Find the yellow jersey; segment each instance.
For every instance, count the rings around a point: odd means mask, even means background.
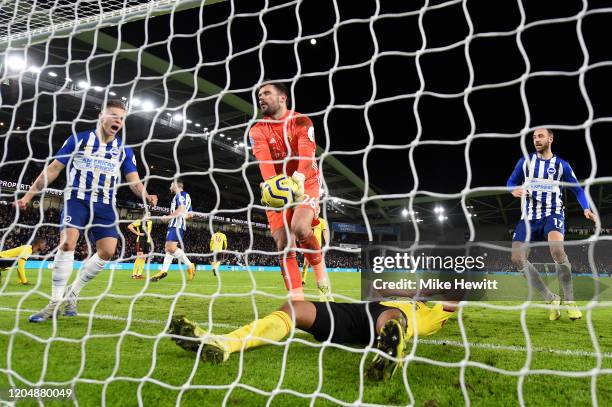
[[[400,309],[405,315],[407,319],[407,329],[405,339],[407,340],[414,335],[413,325],[416,319],[418,336],[422,337],[434,334],[441,329],[446,321],[454,312],[444,310],[442,304],[438,303],[432,308],[428,307],[425,303],[417,301],[413,306],[413,301],[390,301],[380,303],[386,306]],[[413,317],[413,312],[416,315]]]
[[[217,232],[212,235],[210,243],[210,250],[212,251],[216,251],[223,250],[227,249],[227,238],[225,234],[221,232]]]
[[[0,252],[0,258],[18,258],[26,260],[32,255],[32,245],[23,245],[18,247]]]
[[[152,243],[151,233],[152,229],[152,224],[154,223],[150,220],[147,220],[149,221],[146,221],[146,230],[143,231],[147,237],[147,241],[148,243]],[[139,219],[132,223],[131,225],[135,228],[138,233],[141,233],[142,221]],[[137,234],[136,242],[139,242],[139,240],[141,236]]]
[[[320,246],[322,246],[323,245],[322,240],[323,235],[323,231],[327,229],[327,225],[325,219],[320,217],[319,219],[318,217],[318,222],[316,225],[312,226],[312,230]]]

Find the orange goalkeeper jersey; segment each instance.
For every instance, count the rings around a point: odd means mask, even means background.
[[[319,177],[319,172],[315,157],[316,147],[313,123],[308,117],[297,112],[288,110],[286,114],[277,120],[267,116],[251,128],[249,135],[253,153],[258,161],[263,179],[266,180],[276,175],[285,173],[290,177],[296,171],[302,173],[307,180]],[[269,162],[275,160],[281,160],[286,159],[286,171],[283,162],[275,163]]]

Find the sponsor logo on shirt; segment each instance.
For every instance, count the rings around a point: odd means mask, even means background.
[[[99,171],[106,174],[111,175],[115,175],[118,171],[118,162],[100,157],[88,157],[81,155],[77,155],[74,159],[73,164],[78,170],[85,171]]]

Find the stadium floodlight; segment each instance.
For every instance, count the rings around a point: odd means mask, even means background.
[[[207,129],[209,128],[205,127],[204,126],[203,131],[207,131],[206,132],[209,130]]]
[[[127,101],[127,97],[123,96],[120,98],[124,101]]]
[[[81,89],[87,89],[91,86],[90,85],[87,81],[82,80],[78,82],[78,87]]]
[[[188,119],[185,121],[189,124],[193,123],[192,122],[192,120]]]
[[[142,107],[144,111],[152,111],[156,108],[155,107],[152,101],[147,100],[142,103]]]
[[[401,212],[401,214],[403,217],[407,217],[409,215],[409,211],[405,208],[403,208]]]
[[[201,127],[201,124],[199,123],[195,123],[195,127]]]
[[[41,72],[41,68],[33,65],[33,66],[28,67],[28,69],[27,70],[32,73],[39,73]]]
[[[48,76],[53,77],[57,77],[58,75],[57,73],[53,71],[49,71],[48,74]]]
[[[25,59],[20,56],[16,55],[12,55],[7,58],[6,63],[8,68],[13,71],[20,71],[26,68],[26,63]]]
[[[434,209],[434,213],[441,213],[439,214],[444,213],[445,209],[444,208],[440,206],[436,206]]]
[[[99,86],[94,86],[93,89],[98,92],[102,92],[104,89],[103,87]]]
[[[438,217],[438,221],[442,222],[448,219],[448,217],[441,214]]]
[[[172,116],[173,115],[169,112],[166,112],[167,117],[168,116]]]
[[[317,40],[314,38],[313,37],[310,41],[311,46],[312,45],[316,45],[317,44]]]
[[[224,138],[225,136],[222,132],[220,135],[221,138]]]
[[[137,107],[141,105],[142,103],[142,101],[138,98],[132,98],[130,102],[131,105]]]
[[[116,92],[111,91],[110,90],[109,95],[114,96],[118,95],[115,93]]]
[[[180,123],[183,119],[183,116],[179,113],[177,113],[171,118],[175,121]]]

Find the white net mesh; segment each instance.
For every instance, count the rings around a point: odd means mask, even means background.
[[[493,7],[466,1],[426,1],[416,4],[375,1],[359,6],[345,2],[282,2],[87,0],[79,1],[0,1],[1,98],[0,102],[2,251],[46,236],[50,249],[27,263],[31,286],[17,286],[16,269],[3,271],[0,286],[0,348],[6,353],[0,364],[0,403],[11,404],[17,399],[5,389],[69,388],[73,405],[205,404],[284,405],[327,403],[336,405],[579,404],[606,405],[611,403],[610,301],[580,301],[584,319],[574,324],[546,325],[547,307],[537,302],[465,302],[436,338],[414,338],[406,351],[401,372],[384,385],[369,383],[363,376],[374,349],[314,341],[299,329],[269,347],[233,355],[226,366],[207,366],[171,343],[167,332],[173,314],[185,314],[214,334],[226,333],[275,310],[287,296],[279,274],[260,271],[277,265],[277,254],[259,203],[259,170],[248,143],[248,130],[257,120],[255,89],[268,77],[290,83],[292,107],[314,119],[325,193],[322,213],[333,222],[364,231],[359,239],[338,229],[324,248],[328,268],[359,269],[355,246],[363,241],[496,239],[486,223],[504,219],[496,233],[516,221],[518,204],[508,204],[505,181],[516,159],[531,152],[529,136],[540,124],[584,140],[565,147],[568,161],[577,153],[582,183],[601,220],[587,229],[592,241],[606,241],[610,201],[605,184],[611,181],[602,153],[609,113],[596,89],[612,58],[592,39],[607,28],[612,10],[584,1],[556,10],[531,10],[520,0]],[[148,189],[161,197],[153,215],[168,214],[172,196],[166,192],[171,181],[182,176],[193,201],[195,217],[189,224],[184,250],[199,267],[193,282],[175,270],[158,284],[128,279],[135,258],[134,239],[125,226],[142,216],[142,200],[132,197],[125,183],[118,191],[116,210],[121,231],[118,253],[108,269],[83,289],[77,319],[62,318],[37,326],[26,321],[49,301],[52,260],[57,251],[64,181],[51,184],[27,212],[13,210],[10,205],[28,189],[43,166],[49,164],[68,134],[95,126],[98,106],[110,98],[121,98],[130,105],[123,140],[135,150],[139,173]],[[330,273],[336,301],[359,301],[358,273]],[[220,228],[229,236],[223,271],[214,279],[208,266],[215,258],[208,246],[211,233]],[[150,278],[161,266],[166,227],[157,221],[153,227],[154,245],[142,275]],[[83,235],[76,248],[77,261],[86,259],[95,249]],[[587,269],[596,276],[608,268],[589,250]],[[305,287],[308,298],[317,299],[313,281]],[[439,224],[453,220],[454,231],[443,232]],[[503,179],[489,168],[502,166]],[[433,211],[431,203],[452,206]],[[553,112],[581,111],[575,115]]]

